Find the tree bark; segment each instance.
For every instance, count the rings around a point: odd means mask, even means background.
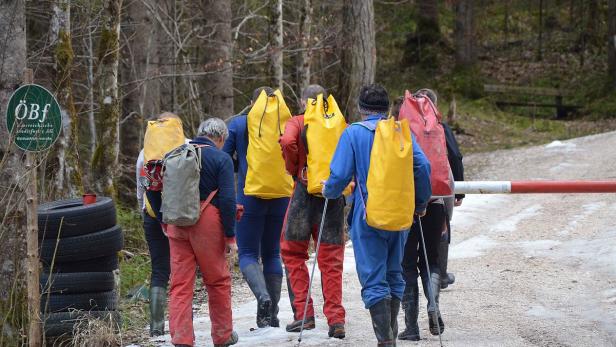
[[[312,53],[310,49],[312,45],[311,40],[312,39],[311,35],[312,17],[313,13],[312,0],[301,0],[302,4],[300,23],[300,30],[301,50],[299,53],[297,70],[298,68],[298,95],[301,95],[302,91],[310,84],[311,74],[311,63]]]
[[[343,41],[347,44],[343,47],[342,58],[342,63],[340,87],[340,98],[344,113],[348,120],[354,121],[359,119],[359,115],[357,112],[357,98],[361,87],[367,85],[374,83],[375,72],[376,68],[376,53],[373,0],[345,0],[344,6],[343,29]]]
[[[460,0],[456,2],[455,9],[456,16],[455,20],[454,37],[456,53],[456,65],[465,67],[472,66],[475,62],[475,39],[474,16],[474,0]]]
[[[283,91],[283,17],[282,6],[283,0],[273,0],[270,6],[270,23],[269,30],[270,40],[269,38],[270,46],[270,61],[271,87]]]
[[[612,90],[616,90],[616,0],[608,0],[608,72]]]
[[[56,97],[62,109],[63,130],[56,145],[56,150],[57,167],[54,172],[54,176],[50,199],[56,199],[80,195],[83,190],[78,149],[78,119],[73,97],[72,86],[72,74],[74,54],[71,41],[70,0],[55,0],[53,4],[53,14],[50,27],[50,43],[53,48],[55,58],[52,83],[56,92]]]
[[[5,126],[0,126],[0,200],[0,244],[3,250],[0,254],[0,345],[11,346],[21,346],[23,342],[23,332],[27,331],[28,307],[26,296],[25,264],[26,244],[26,212],[25,193],[28,177],[25,167],[24,154],[13,145]],[[5,116],[9,97],[21,82],[26,60],[26,35],[25,0],[0,0],[0,114]]]
[[[215,71],[214,74],[208,76],[206,83],[205,100],[210,115],[224,119],[233,115],[233,84],[232,51],[233,45],[231,31],[231,22],[232,18],[231,7],[231,1],[211,0],[206,0],[203,13],[207,25],[211,32],[211,36],[205,41],[205,56],[206,60],[205,64],[207,71]]]
[[[439,21],[438,0],[419,0],[417,3],[417,35],[422,44],[433,44],[437,42],[441,39]]]
[[[116,188],[115,181],[118,169],[119,138],[118,134],[120,107],[120,102],[118,96],[119,39],[120,29],[120,19],[122,0],[104,0],[101,21],[101,34],[98,49],[99,74],[96,86],[99,108],[97,116],[98,124],[98,143],[92,159],[93,189],[99,194],[116,197]]]

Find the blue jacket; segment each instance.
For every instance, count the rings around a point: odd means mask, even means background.
[[[340,139],[330,166],[330,176],[325,185],[324,195],[328,198],[336,198],[340,196],[345,188],[355,176],[356,184],[360,185],[360,189],[354,189],[354,215],[363,214],[364,208],[359,191],[364,195],[364,202],[367,198],[367,189],[366,185],[372,147],[374,139],[374,132],[358,125],[352,125],[345,130]],[[412,138],[414,167],[415,191],[415,212],[425,211],[431,194],[430,173],[430,163],[413,136]],[[375,123],[384,117],[376,115],[368,117],[365,121]]]
[[[198,137],[191,141],[192,144],[207,145],[201,149],[201,160],[202,164],[199,187],[201,200],[205,201],[211,192],[218,189],[218,191],[211,203],[219,209],[224,232],[226,237],[235,237],[236,202],[234,180],[233,163],[230,157],[225,153],[217,148],[212,141],[204,137]]]
[[[237,173],[237,198],[240,204],[243,199],[245,182],[248,166],[246,158],[248,145],[247,126],[247,114],[243,113],[232,117],[228,124],[229,135],[224,145],[222,150],[228,154],[233,160],[234,166]]]

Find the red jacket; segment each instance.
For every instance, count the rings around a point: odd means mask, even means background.
[[[304,114],[292,117],[286,124],[284,133],[279,141],[281,146],[287,172],[297,180],[307,185],[304,169],[306,167],[307,155],[304,141],[302,138],[302,132],[304,128]]]

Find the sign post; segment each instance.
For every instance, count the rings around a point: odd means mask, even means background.
[[[59,105],[53,95],[43,87],[33,84],[33,73],[32,69],[25,69],[23,79],[24,85],[17,89],[9,99],[6,114],[6,120],[11,139],[17,147],[25,151],[28,183],[26,190],[27,217],[27,295],[29,315],[29,327],[28,338],[30,347],[40,347],[42,343],[42,329],[40,307],[38,225],[37,210],[38,205],[37,190],[37,166],[34,152],[39,152],[49,149],[56,141],[62,128],[62,119]]]

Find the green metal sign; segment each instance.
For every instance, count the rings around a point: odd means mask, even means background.
[[[35,84],[30,84],[19,87],[13,94],[9,100],[6,111],[6,119],[7,125],[11,138],[18,147],[26,151],[31,151],[36,152],[45,150],[50,148],[57,139],[62,128],[62,117],[60,107],[54,96],[47,89]]]

